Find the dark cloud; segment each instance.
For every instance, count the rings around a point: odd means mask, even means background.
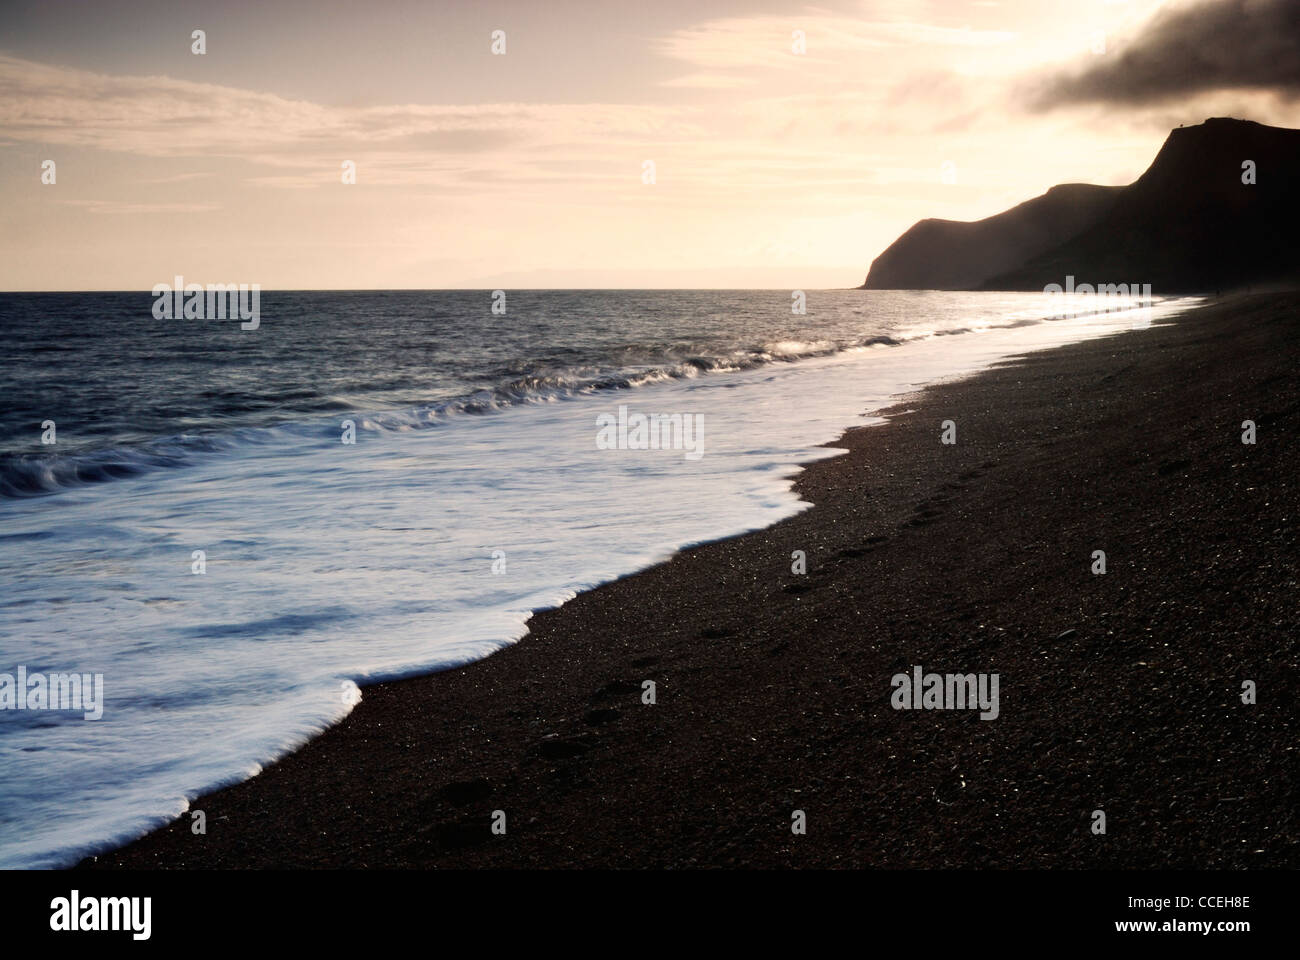
[[[1162,11],[1133,42],[1115,51],[1097,57],[1097,62],[1079,73],[1055,77],[1032,99],[1039,109],[1074,103],[1099,102],[1126,105],[1142,105],[1193,94],[1220,90],[1251,89],[1271,90],[1290,99],[1300,96],[1300,0],[1214,0]]]

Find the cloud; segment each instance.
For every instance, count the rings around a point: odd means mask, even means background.
[[[220,197],[235,181],[259,190],[315,190],[338,185],[341,160],[355,160],[362,187],[419,187],[424,195],[547,200],[563,189],[600,203],[607,197],[641,189],[641,163],[651,157],[659,164],[662,203],[713,202],[721,182],[735,191],[796,188],[830,198],[838,185],[864,183],[880,167],[879,140],[885,134],[920,133],[964,109],[961,84],[936,72],[923,75],[908,94],[920,106],[890,120],[885,85],[838,84],[819,94],[778,86],[779,96],[752,94],[745,74],[683,78],[693,85],[744,83],[743,93],[719,105],[679,102],[662,104],[564,103],[406,104],[359,107],[314,103],[241,88],[158,76],[106,75],[0,55],[0,138],[167,161],[204,162],[209,168],[139,182],[177,184],[206,175]],[[87,207],[95,213],[127,212],[125,207]]]
[[[189,173],[181,173],[164,177],[154,178],[149,179],[143,182],[153,184],[158,184],[179,183],[199,179],[210,178],[213,174],[210,172],[191,172]]]
[[[736,89],[754,85],[757,81],[752,77],[742,76],[738,74],[716,73],[705,73],[701,72],[677,76],[660,82],[659,86],[671,88],[712,89]]]
[[[591,168],[602,165],[638,171],[647,143],[673,144],[707,137],[708,125],[690,106],[550,103],[400,104],[360,107],[323,104],[230,86],[192,82],[164,76],[109,75],[0,55],[0,140],[101,151],[162,160],[195,159],[219,166],[224,180],[230,171],[255,186],[310,188],[338,184],[341,159],[355,160],[366,185],[420,185],[461,190],[474,181],[529,181],[538,175],[537,155],[558,148],[565,153],[552,180],[589,181]],[[214,175],[211,170],[182,173],[156,181],[163,184]],[[267,169],[248,170],[229,164],[232,160]]]
[[[1213,0],[1161,10],[1131,44],[1080,72],[1055,77],[1030,101],[1037,110],[1080,103],[1105,103],[1128,106],[1139,106],[1200,94],[1232,90],[1267,90],[1292,100],[1300,95],[1300,4],[1295,0]]]
[[[94,214],[126,215],[157,214],[187,214],[207,212],[220,209],[220,205],[213,203],[141,203],[113,200],[74,199],[61,201],[67,205],[81,207]]]
[[[362,147],[440,155],[496,152],[519,141],[545,142],[559,134],[596,139],[643,136],[677,119],[681,111],[647,106],[633,112],[617,105],[500,103],[463,105],[402,104],[367,107],[332,106],[234,87],[180,80],[164,76],[106,75],[0,55],[0,136],[23,142],[36,142],[168,158],[221,156],[293,163],[315,152],[335,156],[342,150]]]
[[[977,48],[1006,44],[1017,38],[1014,32],[954,27],[904,21],[876,21],[819,12],[807,12],[784,17],[769,16],[715,19],[674,31],[658,40],[653,47],[660,55],[693,65],[710,81],[709,86],[722,86],[717,78],[729,76],[726,71],[764,69],[799,70],[809,63],[827,65],[834,63],[860,70],[863,57],[889,51],[914,55],[918,47]],[[794,54],[794,31],[801,31],[806,53]]]

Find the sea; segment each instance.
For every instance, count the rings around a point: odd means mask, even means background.
[[[663,560],[684,547],[763,527],[808,508],[791,490],[800,465],[838,453],[831,444],[848,427],[882,422],[877,412],[930,383],[967,376],[1019,354],[1116,333],[1118,353],[1195,300],[1088,302],[1063,314],[1037,294],[813,290],[696,290],[480,291],[261,291],[258,322],[158,317],[150,292],[0,294],[0,802],[0,868],[64,867],[180,816],[199,793],[246,778],[343,717],[364,697],[364,684],[466,664],[524,638],[530,613]],[[29,698],[33,675],[71,674],[102,679],[98,713]]]

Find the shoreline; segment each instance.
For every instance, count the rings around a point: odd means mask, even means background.
[[[207,814],[207,835],[192,835],[187,815],[82,867],[567,867],[571,866],[1244,867],[1297,865],[1294,758],[1295,641],[1289,641],[1298,568],[1293,511],[1300,295],[1239,297],[1187,311],[1173,324],[1037,352],[962,380],[934,385],[885,412],[887,424],[853,428],[828,445],[848,452],[805,465],[793,488],[813,506],[767,529],[704,544],[534,615],[523,640],[464,667],[365,687],[363,702],[342,721],[254,777],[194,801]],[[924,670],[1001,675],[1000,717],[981,722],[977,712],[892,710],[890,676]],[[1240,680],[1255,679],[1260,702],[1240,704]],[[939,444],[940,420],[956,420],[958,443]],[[1259,423],[1257,445],[1240,444],[1240,421]],[[1089,572],[1092,550],[1107,550],[1107,574]],[[1088,830],[1096,808],[1109,818],[1105,837]],[[790,833],[793,810],[806,811],[807,835]],[[807,574],[791,573],[791,551],[806,552]],[[492,834],[492,810],[506,811],[506,835]],[[656,682],[656,704],[640,702],[645,680]]]

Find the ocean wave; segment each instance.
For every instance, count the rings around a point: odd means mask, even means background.
[[[746,371],[777,363],[790,363],[870,348],[901,346],[911,341],[970,333],[972,327],[959,326],[892,335],[876,334],[849,339],[783,339],[738,346],[728,351],[710,353],[700,344],[628,344],[623,351],[624,367],[605,371],[591,365],[546,369],[546,361],[526,361],[495,371],[497,382],[475,392],[396,410],[365,409],[335,397],[320,397],[310,408],[320,413],[307,420],[287,418],[270,424],[163,437],[74,450],[0,455],[0,500],[39,497],[89,485],[137,477],[150,471],[186,467],[207,458],[278,440],[337,441],[340,418],[354,420],[359,429],[389,432],[436,427],[450,418],[498,413],[521,405],[560,402],[613,391],[631,390],[708,375]],[[1017,327],[1047,320],[1023,318],[982,328]],[[236,416],[248,410],[246,403],[233,410],[222,408],[216,412]],[[311,395],[301,391],[275,400],[301,400]],[[534,372],[526,371],[534,363],[544,368]],[[325,420],[326,410],[336,415]]]

